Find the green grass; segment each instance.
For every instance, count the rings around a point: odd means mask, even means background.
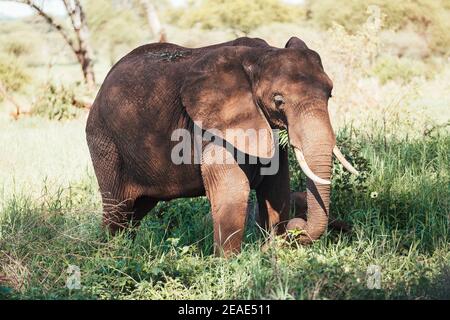
[[[430,136],[415,138],[393,136],[386,140],[377,128],[370,136],[361,132],[340,131],[339,140],[345,145],[343,150],[354,158],[367,160],[363,182],[351,178],[337,167],[334,173],[332,213],[353,224],[353,232],[349,234],[329,233],[310,246],[301,246],[278,239],[274,240],[266,251],[260,250],[266,236],[250,221],[241,255],[227,260],[212,255],[212,227],[208,217],[209,205],[205,198],[177,200],[159,204],[138,230],[134,241],[126,234],[111,238],[101,229],[101,205],[96,183],[83,140],[82,119],[59,123],[35,119],[24,119],[14,125],[4,124],[0,140],[5,148],[1,150],[0,201],[0,298],[71,299],[236,299],[259,298],[290,299],[409,299],[450,298],[449,196],[450,192],[450,135],[445,131],[436,131]],[[65,287],[68,265],[78,265],[81,271],[81,290],[70,290]],[[366,272],[369,265],[381,266],[382,288],[370,290],[366,284]],[[293,174],[293,185],[301,185],[298,174]],[[5,143],[17,138],[15,144]],[[38,179],[47,176],[46,182]]]

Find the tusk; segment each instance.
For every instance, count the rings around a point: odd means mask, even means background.
[[[294,148],[296,157],[302,170],[308,178],[312,180],[314,182],[320,184],[330,185],[332,183],[329,181],[321,178],[314,174],[307,164],[303,154],[301,150],[296,148]]]
[[[346,160],[344,156],[341,152],[337,146],[336,145],[333,149],[333,152],[336,157],[348,171],[352,173],[352,174],[359,175],[359,172]]]

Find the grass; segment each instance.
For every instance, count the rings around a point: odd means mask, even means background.
[[[353,232],[349,234],[329,233],[310,246],[302,246],[276,238],[266,251],[260,250],[266,236],[250,220],[241,254],[227,260],[212,255],[212,227],[208,217],[209,205],[205,198],[175,200],[159,204],[138,229],[134,242],[126,233],[111,239],[101,228],[101,205],[96,182],[83,141],[83,119],[59,123],[36,118],[24,119],[12,126],[5,122],[0,139],[3,145],[1,160],[3,192],[0,201],[0,298],[39,299],[246,299],[250,298],[295,299],[411,299],[450,298],[449,198],[450,176],[450,134],[440,129],[425,137],[413,138],[394,136],[387,140],[379,128],[372,129],[370,136],[362,131],[340,130],[339,140],[357,148],[342,150],[367,161],[365,180],[361,182],[349,177],[338,166],[334,172],[332,213],[353,224]],[[65,288],[68,265],[77,265],[81,272],[81,290]],[[366,273],[370,264],[381,267],[381,289],[368,289]],[[15,138],[18,143],[5,143]],[[46,181],[39,180],[43,175],[48,177]],[[9,174],[3,171],[10,167]]]

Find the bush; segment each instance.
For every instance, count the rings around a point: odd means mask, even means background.
[[[448,3],[444,0],[433,1],[429,0],[405,1],[373,0],[333,0],[313,1],[309,0],[306,5],[307,9],[307,16],[310,21],[324,28],[329,28],[335,23],[342,25],[345,29],[351,32],[355,32],[366,19],[367,13],[366,13],[368,5],[375,5],[379,6],[384,16],[384,22],[386,27],[396,30],[402,30],[412,25],[416,31],[425,34],[429,46],[432,51],[441,54],[447,54],[450,50],[450,35],[447,31],[450,27],[450,23],[448,17],[450,13],[450,9]]]
[[[197,5],[182,11],[174,11],[172,21],[182,26],[192,27],[197,25],[204,29],[226,28],[238,32],[246,34],[260,26],[274,22],[292,22],[299,19],[304,16],[304,12],[300,7],[281,3],[279,0],[247,1],[241,0],[203,0]]]
[[[21,57],[28,54],[32,53],[33,49],[31,42],[27,41],[26,40],[25,42],[23,38],[21,39],[6,39],[2,44],[2,50],[6,53],[12,55],[16,57]]]
[[[94,48],[105,52],[108,56],[111,65],[115,63],[120,57],[138,45],[143,44],[149,37],[151,33],[143,18],[139,16],[136,12],[126,5],[105,0],[99,0],[95,1],[87,1],[86,8],[89,28],[92,35],[92,41]]]
[[[0,83],[4,86],[6,90],[11,91],[17,91],[23,88],[23,86],[29,82],[30,80],[29,76],[26,71],[25,68],[19,60],[11,55],[0,55]]]
[[[349,199],[358,192],[363,192],[367,191],[367,179],[370,173],[370,166],[367,160],[362,153],[363,146],[351,134],[351,128],[343,128],[337,136],[337,144],[344,155],[355,167],[361,173],[356,177],[354,176],[344,168],[335,157],[333,161],[332,178],[332,194],[331,201],[333,205],[333,210],[342,211],[340,207],[345,206],[349,203]],[[291,190],[296,191],[302,191],[306,190],[306,179],[299,166],[292,148],[289,147],[289,164],[291,176]],[[279,144],[287,145],[286,139],[283,134]],[[341,203],[338,199],[345,199],[345,203]]]
[[[414,77],[425,76],[429,75],[428,70],[425,64],[419,61],[406,58],[401,58],[395,57],[387,56],[379,59],[375,65],[372,70],[373,74],[378,77],[382,84],[392,80],[399,80],[403,82],[407,82],[411,81]]]
[[[78,116],[82,113],[81,109],[77,105],[76,93],[75,92],[77,88],[71,88],[61,85],[59,86],[51,84],[44,88],[43,92],[38,99],[36,103],[32,106],[31,114],[41,116],[53,120],[64,120],[76,118]]]
[[[385,52],[392,55],[400,57],[406,57],[414,59],[423,59],[429,57],[431,53],[429,46],[426,40],[420,33],[411,29],[413,28],[408,28],[408,29],[396,31],[390,30],[383,30],[380,35],[381,44]]]

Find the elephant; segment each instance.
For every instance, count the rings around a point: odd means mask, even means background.
[[[160,201],[167,201],[176,198],[206,196],[210,202],[214,232],[214,246],[216,254],[227,256],[239,252],[247,217],[248,198],[251,190],[255,189],[261,225],[275,234],[284,234],[289,219],[290,201],[288,154],[287,148],[278,148],[273,130],[282,129],[287,130],[290,144],[307,179],[307,218],[297,218],[295,227],[302,230],[298,240],[305,245],[319,238],[325,231],[328,223],[331,169],[333,152],[348,170],[357,173],[356,169],[347,161],[337,147],[327,108],[333,85],[332,81],[324,71],[320,56],[297,37],[290,38],[284,48],[272,47],[263,39],[243,37],[232,41],[200,48],[188,48],[168,43],[153,43],[136,48],[116,63],[108,73],[92,105],[86,124],[86,138],[103,201],[103,225],[113,234],[129,226],[137,226],[143,217]],[[195,140],[199,131],[212,137],[190,145],[180,153],[184,159],[181,163],[173,160],[173,151],[179,144],[179,140],[173,139],[173,132],[184,129]],[[275,173],[262,175],[262,169],[267,167],[267,159],[272,159],[278,153],[278,167]],[[259,135],[247,136],[244,141],[226,133],[234,130],[254,130]],[[212,161],[215,155],[223,155],[226,161]]]

